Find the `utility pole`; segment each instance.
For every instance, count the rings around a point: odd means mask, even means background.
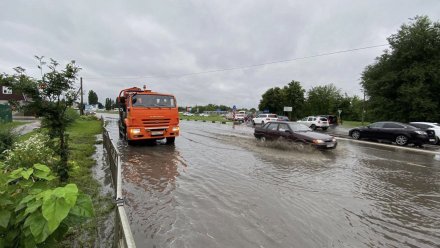
[[[81,76],[80,78],[80,115],[84,115],[83,108],[83,80]]]

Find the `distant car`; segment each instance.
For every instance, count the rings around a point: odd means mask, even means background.
[[[182,114],[185,116],[193,116],[195,115],[189,112],[186,112]]]
[[[198,116],[205,117],[209,117],[209,115],[205,113],[202,113]]]
[[[254,136],[258,139],[263,141],[268,140],[274,140],[280,138],[290,141],[306,143],[318,148],[325,149],[332,149],[336,148],[337,144],[336,139],[332,136],[326,134],[315,132],[308,127],[302,124],[296,122],[276,121],[267,123],[261,127],[256,127],[254,131]]]
[[[277,121],[277,115],[275,114],[259,114],[258,116],[252,119],[253,126],[254,125],[259,124],[263,125],[268,122],[273,121]]]
[[[297,122],[305,125],[309,127],[313,130],[317,130],[315,129],[320,128],[323,130],[327,130],[329,126],[328,119],[324,117],[320,116],[309,116],[297,121]]]
[[[386,140],[397,143],[397,145],[404,146],[410,143],[420,146],[424,144],[429,142],[429,138],[428,133],[418,128],[411,125],[397,122],[377,122],[366,126],[354,128],[349,131],[349,136],[355,139],[360,139],[364,138],[378,140]]]
[[[244,122],[246,115],[242,113],[236,113],[234,117],[234,121]]]
[[[338,122],[338,119],[336,115],[320,115],[318,116],[327,118],[329,125],[333,125],[336,124],[337,126]]]
[[[432,136],[429,141],[429,142],[433,144],[440,144],[440,124],[436,123],[428,122],[410,122],[409,124],[416,127],[421,129],[427,132],[433,131],[435,135],[436,136],[432,138]]]
[[[289,121],[289,118],[286,116],[278,116],[277,119],[279,121]]]

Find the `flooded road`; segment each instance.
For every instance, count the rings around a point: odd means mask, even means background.
[[[330,151],[318,151],[301,146],[288,145],[281,143],[260,143],[253,138],[253,128],[208,123],[181,121],[181,136],[177,138],[174,147],[162,144],[151,146],[129,146],[123,141],[117,142],[123,161],[124,193],[132,230],[138,247],[383,247],[440,247],[440,162],[430,155],[413,153],[396,149],[357,144],[349,141],[339,141],[337,149]],[[107,116],[108,126],[113,138],[117,140],[116,116]]]

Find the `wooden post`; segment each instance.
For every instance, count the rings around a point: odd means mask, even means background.
[[[80,79],[80,95],[81,93],[80,100],[80,115],[84,115],[83,108],[84,107],[83,102],[83,81],[81,76]]]

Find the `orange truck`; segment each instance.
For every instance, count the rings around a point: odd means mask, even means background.
[[[179,134],[179,118],[178,109],[175,97],[172,95],[159,93],[147,90],[145,86],[143,90],[137,87],[128,88],[121,91],[117,99],[119,106],[119,119],[118,124],[120,137],[124,137],[129,144],[141,140],[148,140],[153,141],[166,138],[166,144],[173,144],[176,138]]]

